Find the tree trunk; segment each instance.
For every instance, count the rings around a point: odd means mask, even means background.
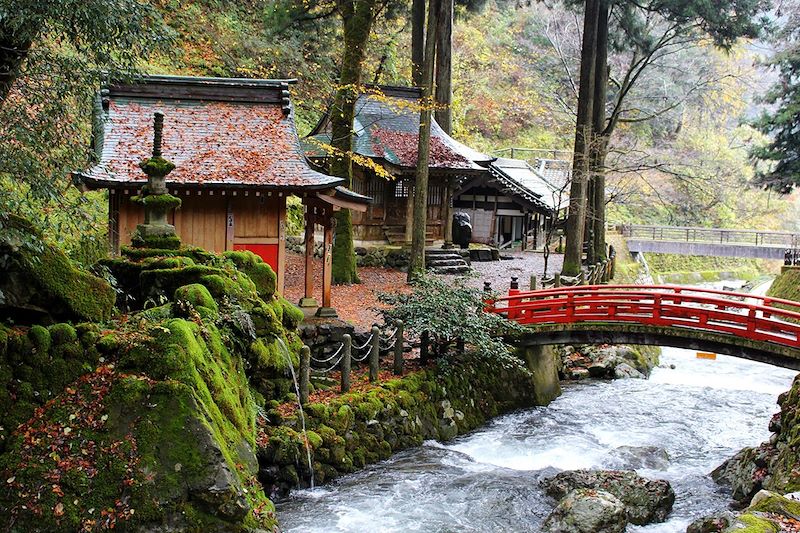
[[[426,32],[425,58],[424,63],[418,146],[418,157],[416,173],[416,181],[414,189],[414,206],[411,253],[407,280],[411,281],[425,271],[425,246],[427,215],[427,206],[431,124],[435,58],[436,26],[437,12],[439,8],[437,0],[429,0],[428,18]]]
[[[347,187],[352,183],[352,159],[353,119],[361,81],[365,51],[374,17],[376,0],[346,0],[338,3],[344,26],[344,52],[340,78],[340,86],[335,97],[331,123],[332,134],[331,143],[341,155],[335,155],[330,167],[331,174],[345,179]],[[336,212],[336,224],[332,263],[332,272],[333,282],[338,284],[359,282],[354,251],[351,213],[347,208]]]
[[[437,35],[436,63],[435,74],[435,87],[437,108],[435,112],[436,121],[449,136],[452,131],[452,115],[451,111],[452,99],[452,62],[453,8],[453,0],[440,0],[440,6]]]
[[[605,193],[605,162],[607,154],[608,139],[605,133],[606,121],[606,102],[609,68],[607,63],[608,47],[608,25],[609,9],[607,0],[600,0],[596,53],[594,102],[593,109],[593,127],[594,135],[591,154],[590,171],[594,185],[592,199],[592,242],[590,246],[593,251],[593,256],[596,263],[607,259],[605,236],[605,206],[606,202]]]
[[[412,22],[412,79],[413,85],[418,87],[422,85],[424,56],[425,52],[425,9],[426,5],[425,0],[413,0],[411,16]]]
[[[586,194],[589,165],[589,147],[592,136],[593,96],[595,72],[595,59],[599,0],[587,0],[584,22],[581,56],[581,69],[573,162],[573,166],[568,217],[566,225],[566,239],[564,261],[561,274],[568,276],[576,276],[580,272],[582,255],[584,226],[587,202]]]
[[[7,30],[0,30],[0,105],[5,100],[20,72],[21,67],[32,45],[32,39],[17,38],[9,35]]]

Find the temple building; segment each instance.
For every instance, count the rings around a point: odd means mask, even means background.
[[[310,235],[312,255],[315,224],[322,226],[324,238],[323,308],[330,308],[330,253],[334,211],[343,208],[365,211],[369,199],[342,187],[343,180],[313,170],[307,162],[298,138],[288,88],[292,80],[265,80],[163,76],[146,76],[132,83],[112,84],[99,92],[94,121],[93,138],[96,163],[87,170],[73,173],[73,182],[83,189],[108,189],[110,247],[113,253],[119,253],[121,246],[130,244],[132,235],[145,216],[142,206],[134,201],[147,179],[139,164],[149,157],[152,145],[154,112],[163,114],[163,157],[176,165],[166,178],[167,192],[181,199],[181,207],[169,216],[183,245],[200,247],[215,252],[231,250],[250,250],[262,257],[276,271],[278,291],[283,292],[285,268],[286,199],[290,195],[300,196],[306,208],[306,235]],[[313,276],[307,274],[305,304],[315,305],[312,282]],[[309,256],[305,263],[310,270],[311,260]]]
[[[467,212],[474,219],[473,241],[496,245],[511,240],[523,248],[540,243],[545,226],[557,215],[544,191],[534,191],[516,181],[522,173],[530,182],[539,178],[523,160],[501,160],[473,149],[451,138],[432,117],[426,238],[428,245],[452,243],[452,221],[454,209]],[[358,98],[355,109],[353,151],[359,156],[368,158],[391,174],[391,179],[380,176],[368,165],[354,165],[353,190],[372,199],[366,211],[353,214],[354,239],[361,245],[403,244],[411,241],[412,202],[417,158],[421,90],[417,88],[389,86],[369,86]],[[330,155],[331,127],[329,110],[304,141],[307,154],[321,169],[325,169]],[[524,166],[524,172],[515,171],[514,165]]]

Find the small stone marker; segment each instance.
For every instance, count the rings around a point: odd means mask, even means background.
[[[343,340],[343,352],[341,364],[340,392],[345,393],[350,390],[351,354],[352,352],[352,337],[348,334],[344,334],[342,338]]]
[[[301,348],[300,359],[300,379],[299,390],[300,396],[299,400],[302,406],[308,402],[310,377],[310,348],[305,345]]]
[[[402,320],[397,320],[396,323],[395,344],[394,349],[394,363],[393,370],[395,375],[403,375],[404,360],[403,358],[404,330],[404,325]]]
[[[369,381],[372,383],[376,382],[378,378],[379,365],[380,335],[380,329],[376,326],[372,326],[372,344],[369,359]]]

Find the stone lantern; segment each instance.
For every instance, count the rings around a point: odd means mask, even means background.
[[[145,219],[143,224],[139,224],[132,240],[133,246],[139,248],[170,249],[176,249],[180,247],[180,240],[176,233],[174,226],[168,223],[167,216],[173,210],[181,205],[181,200],[169,194],[166,185],[166,176],[176,167],[173,163],[163,158],[161,149],[164,115],[157,111],[154,115],[154,133],[152,157],[142,162],[140,167],[148,177],[147,183],[133,200],[143,205]]]

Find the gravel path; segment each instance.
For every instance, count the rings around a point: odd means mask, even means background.
[[[377,299],[377,292],[392,292],[409,290],[406,280],[406,274],[396,270],[372,267],[360,267],[359,273],[362,283],[355,285],[333,285],[332,290],[332,304],[337,310],[341,318],[352,323],[360,330],[366,330],[375,322],[381,322],[381,317],[375,309],[382,306]],[[511,259],[488,262],[476,262],[472,263],[473,273],[467,277],[469,285],[478,288],[483,288],[484,281],[491,282],[492,288],[501,293],[508,290],[511,276],[518,276],[521,289],[528,289],[530,284],[530,276],[533,272],[541,279],[544,263],[543,254],[530,252],[507,252],[502,255]],[[289,252],[287,256],[287,264],[284,296],[292,302],[297,303],[303,294],[304,278],[304,255]],[[315,295],[320,298],[322,271],[322,259],[314,258]],[[551,254],[549,260],[548,275],[561,270],[563,256],[559,254]],[[442,276],[451,279],[455,276]]]
[[[473,262],[472,267],[475,277],[469,279],[468,285],[483,289],[483,283],[487,281],[491,283],[491,287],[499,293],[508,290],[512,275],[519,278],[520,289],[530,289],[530,275],[534,273],[539,281],[542,277],[544,265],[544,254],[532,252],[505,252],[501,256],[509,258],[498,262]],[[552,276],[554,272],[560,272],[564,255],[551,253],[548,260],[548,275]]]

